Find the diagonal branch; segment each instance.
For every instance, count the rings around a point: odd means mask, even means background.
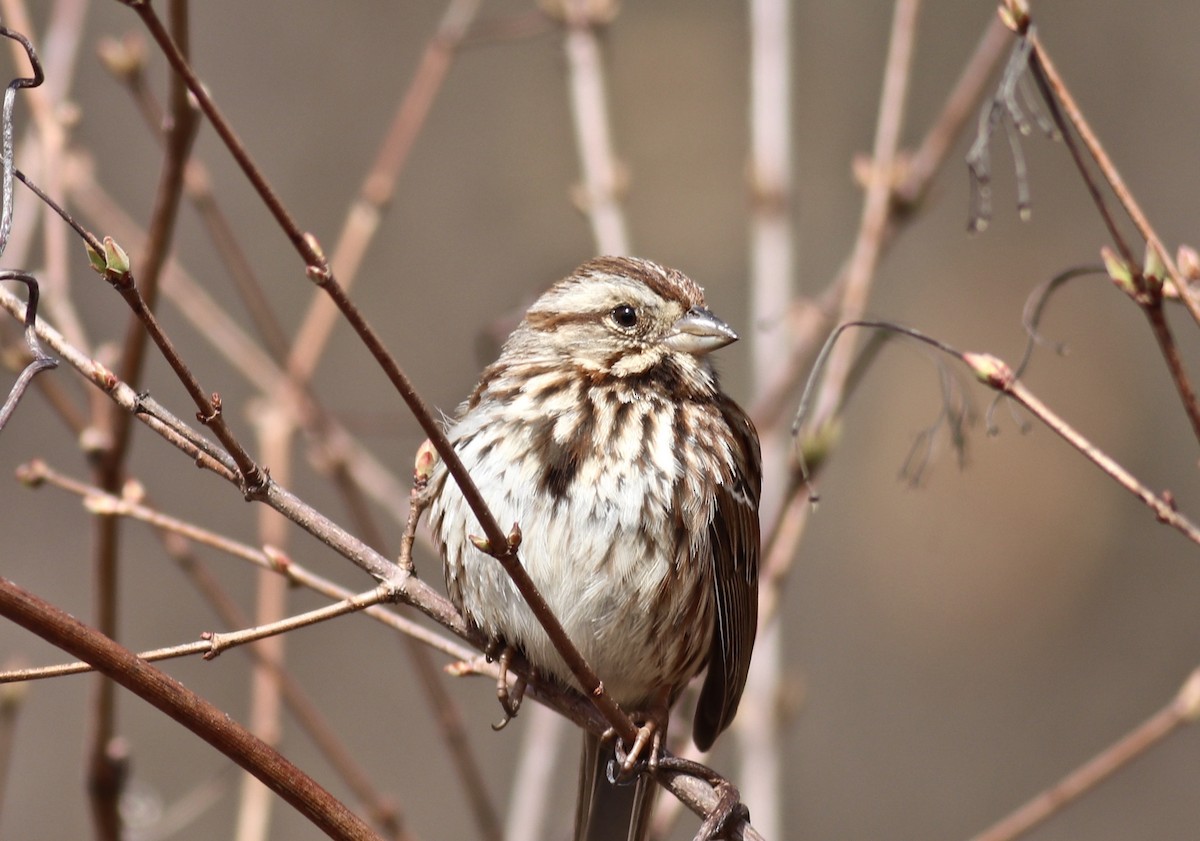
[[[77,657],[91,663],[109,678],[150,703],[253,774],[328,835],[340,839],[379,839],[370,827],[278,752],[252,735],[226,714],[177,681],[153,667],[110,639],[5,578],[0,578],[0,614]]]

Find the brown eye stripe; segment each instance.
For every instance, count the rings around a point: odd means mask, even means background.
[[[593,323],[600,319],[604,313],[591,311],[583,312],[560,312],[544,311],[532,312],[526,314],[526,322],[531,328],[543,332],[553,332],[565,325],[580,323]]]

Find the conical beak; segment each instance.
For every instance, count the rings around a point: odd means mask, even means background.
[[[739,339],[735,331],[705,308],[694,307],[674,323],[672,333],[664,339],[664,343],[673,350],[696,355],[702,355],[727,345]]]

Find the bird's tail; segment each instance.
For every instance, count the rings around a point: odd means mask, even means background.
[[[628,783],[613,784],[608,781],[607,768],[613,752],[602,745],[598,736],[585,731],[580,770],[580,779],[576,818],[575,841],[645,841],[648,837],[651,814],[658,786],[644,773]]]

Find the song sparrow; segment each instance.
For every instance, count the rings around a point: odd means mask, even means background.
[[[706,750],[734,717],[743,690],[756,631],[761,457],[756,432],[745,414],[722,390],[706,354],[736,340],[736,334],[706,308],[702,289],[684,274],[641,259],[603,257],[589,261],[551,287],[534,303],[450,425],[448,436],[500,523],[521,525],[521,561],[576,645],[622,708],[663,717],[693,676],[708,665],[692,729],[696,745]],[[440,467],[431,480],[430,523],[443,555],[449,597],[487,637],[519,649],[539,674],[572,687],[573,677],[498,562],[473,546],[468,537],[483,533],[453,480]],[[595,736],[586,736],[576,838],[642,838],[652,799],[646,785],[614,786],[605,775],[608,756]]]

